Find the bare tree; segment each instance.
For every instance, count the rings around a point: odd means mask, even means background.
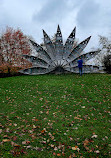
[[[111,40],[107,37],[99,35],[99,43],[100,45],[98,49],[98,54],[95,58],[95,62],[98,63],[100,63],[98,64],[104,66],[104,61],[103,63],[104,57],[108,56],[106,55],[111,55]]]

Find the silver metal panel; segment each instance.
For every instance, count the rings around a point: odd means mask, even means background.
[[[48,54],[41,46],[34,42],[35,41],[30,40],[35,49],[38,53],[38,58],[45,60],[48,64],[49,63],[51,62],[51,58]]]
[[[95,57],[98,53],[98,51],[91,51],[93,52],[89,52],[85,54],[81,55],[79,55],[79,57],[75,58],[74,59],[74,60],[68,63],[64,64],[64,67],[67,67],[70,63],[71,68],[72,67],[75,65],[77,65],[77,62],[79,58],[81,57],[83,61],[83,63],[85,63],[89,60]],[[69,59],[68,61],[70,61]]]
[[[44,44],[46,48],[48,54],[52,60],[52,62],[55,58],[55,50],[54,45],[51,40],[50,38],[44,30],[43,29],[44,40]]]
[[[47,62],[39,58],[34,56],[24,55],[22,56],[26,58],[24,59],[26,59],[31,62],[32,62],[33,67],[34,66],[38,66],[45,67],[47,68],[49,65]]]
[[[99,67],[98,66],[90,65],[84,65],[83,68],[83,73],[95,73],[99,71]],[[74,66],[76,67],[69,67],[65,68],[65,70],[75,73],[79,73],[79,69],[78,66]]]
[[[67,59],[67,58],[69,55],[73,47],[75,40],[76,27],[75,27],[67,39],[65,44],[64,47],[64,51],[63,58],[66,59]]]
[[[70,62],[74,60],[75,58],[79,57],[81,52],[82,52],[88,43],[91,37],[92,36],[89,37],[76,46],[72,51],[68,57],[68,60],[70,60]]]
[[[50,72],[53,71],[53,68],[48,67],[50,68],[48,69],[49,68],[37,67],[32,67],[32,68],[21,70],[20,72],[25,74],[34,75],[45,74]]]
[[[63,57],[63,43],[61,31],[59,25],[58,26],[56,35],[55,48],[55,52],[56,60],[61,60]]]

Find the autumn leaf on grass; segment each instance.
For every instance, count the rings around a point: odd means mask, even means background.
[[[74,146],[76,147],[72,147],[72,150],[77,150],[79,153],[80,148],[79,150],[78,146]]]
[[[84,147],[85,146],[89,144],[89,140],[87,139],[86,138],[84,142],[83,140]]]
[[[85,106],[81,106],[81,108],[85,108]]]
[[[62,145],[60,141],[59,144],[58,149],[61,149],[62,147]]]
[[[32,139],[36,139],[37,137],[36,138],[35,133],[33,133],[29,135]]]
[[[90,138],[97,138],[99,136],[96,135],[94,135]]]
[[[68,157],[70,158],[77,157],[75,153],[73,153],[73,154]]]
[[[17,136],[14,136],[13,139],[13,141],[16,141],[17,140]]]
[[[56,147],[53,149],[56,151],[59,149]]]
[[[54,148],[54,145],[53,144],[49,145],[53,148]]]
[[[30,141],[26,140],[27,141],[22,141],[22,143],[23,145],[28,144],[30,144]]]
[[[77,150],[77,147],[79,146],[74,146],[76,147],[72,147],[72,150]]]
[[[10,142],[12,140],[8,139],[3,139],[2,142]]]
[[[61,156],[60,152],[59,154],[58,152],[57,156]]]
[[[23,150],[25,149],[23,148],[14,147],[11,151],[11,152],[15,158],[16,157],[17,157],[21,155],[22,154],[27,154],[27,152]]]
[[[16,122],[15,124],[14,122],[14,126],[17,126]]]
[[[33,126],[34,130],[36,127],[34,124]]]
[[[8,135],[4,135],[3,138],[9,138],[9,136]]]
[[[38,99],[41,101],[44,99],[42,98]]]
[[[31,120],[33,121],[39,121],[39,120],[35,118],[33,119]]]
[[[55,156],[56,154],[54,151],[53,155]]]
[[[19,147],[21,146],[15,143],[16,142],[11,141],[11,145],[15,147]]]
[[[49,113],[49,111],[46,111],[47,116]]]
[[[83,119],[81,118],[77,116],[78,117],[75,117],[73,118],[81,121]]]
[[[94,151],[95,153],[99,154],[100,152],[101,151],[98,150]]]
[[[87,139],[84,141],[83,142],[84,146],[86,150],[89,150],[89,147],[86,146],[89,145],[89,140]]]
[[[41,132],[43,134],[45,132],[44,128]]]
[[[2,133],[2,129],[0,129],[0,135]]]
[[[68,157],[70,158],[77,157],[75,153],[73,153],[73,154]]]

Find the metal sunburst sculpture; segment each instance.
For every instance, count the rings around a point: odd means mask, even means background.
[[[55,36],[55,41],[52,41],[45,31],[43,29],[44,41],[44,45],[43,47],[31,40],[30,40],[37,53],[37,55],[36,56],[30,55],[32,56],[27,55],[23,55],[28,61],[32,62],[32,67],[20,71],[20,72],[25,74],[34,75],[50,73],[64,73],[71,72],[76,73],[80,72],[78,70],[77,61],[79,57],[82,57],[84,63],[86,63],[89,59],[93,58],[96,54],[96,52],[89,52],[85,54],[82,54],[83,49],[85,48],[89,41],[91,37],[91,36],[86,39],[74,47],[75,40],[75,36],[76,28],[73,29],[73,30],[67,39],[64,45],[63,46],[63,41],[61,31],[59,26],[58,24],[57,32]],[[90,65],[84,64],[83,67],[83,72],[85,73],[89,73],[98,71],[99,67],[97,66]]]

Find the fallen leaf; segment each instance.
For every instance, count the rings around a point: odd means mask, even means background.
[[[100,151],[98,149],[97,151],[93,151],[96,153],[100,153]]]
[[[96,135],[94,135],[90,138],[97,138],[99,136]]]
[[[14,136],[13,139],[13,141],[16,141],[17,140],[17,136]]]
[[[45,131],[44,128],[41,132],[42,133],[46,132]]]
[[[61,156],[60,152],[59,154],[58,152],[57,156]]]
[[[30,141],[29,141],[25,140],[27,141],[22,141],[22,144],[30,144]]]
[[[3,139],[2,142],[8,142],[12,140],[9,139]]]
[[[22,141],[22,144],[26,144],[26,141]]]
[[[54,146],[52,143],[51,145],[52,149]]]
[[[59,149],[57,148],[56,146],[54,149],[55,151]]]
[[[36,128],[35,124],[34,126],[33,124],[33,128]]]
[[[87,140],[83,141],[84,146],[88,145],[89,143],[90,142],[86,139]]]
[[[2,129],[0,129],[0,135],[2,133]]]
[[[72,154],[73,157],[77,157],[75,153]]]
[[[55,156],[56,154],[54,151],[53,155]]]
[[[48,116],[49,112],[49,111],[47,111],[46,113]]]
[[[19,147],[21,146],[15,143],[16,142],[11,141],[11,145],[15,147]]]
[[[74,146],[76,147],[72,147],[72,150],[77,150],[78,146]]]
[[[85,106],[80,107],[83,108],[85,108]]]

